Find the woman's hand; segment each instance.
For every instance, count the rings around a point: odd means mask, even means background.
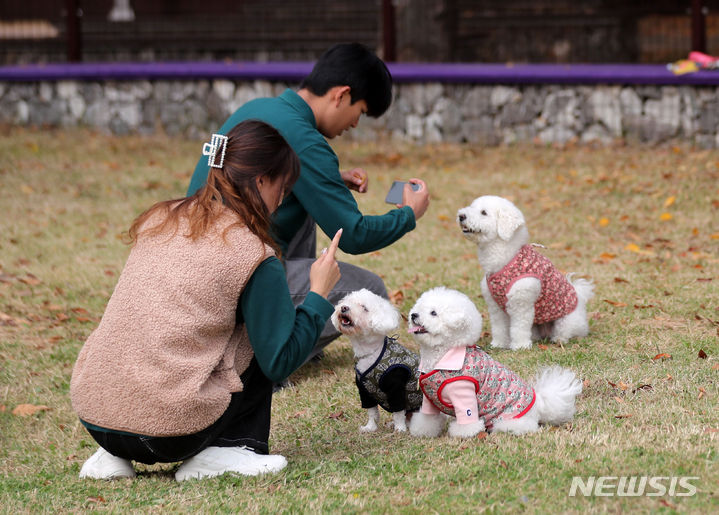
[[[335,255],[343,229],[339,229],[335,235],[328,249],[323,249],[321,255],[312,265],[310,271],[310,290],[326,298],[341,276],[338,264],[335,259]]]

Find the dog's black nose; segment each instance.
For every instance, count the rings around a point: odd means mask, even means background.
[[[462,214],[459,214],[458,219],[460,222],[464,222],[466,219],[466,215]]]
[[[419,317],[418,313],[411,313],[411,318],[412,322],[416,322],[416,321]]]
[[[348,306],[344,305],[341,308],[341,313],[345,313],[351,309]]]

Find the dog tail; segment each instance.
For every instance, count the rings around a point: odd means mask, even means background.
[[[575,412],[575,397],[582,392],[582,382],[578,379],[573,371],[555,365],[540,370],[536,376],[533,384],[536,395],[536,403],[539,415],[539,422],[554,425],[559,425],[571,421]]]
[[[590,299],[594,297],[594,283],[590,280],[579,277],[575,278],[573,273],[569,273],[566,277],[575,290],[580,304],[586,305]]]

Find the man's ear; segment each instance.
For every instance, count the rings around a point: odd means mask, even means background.
[[[336,86],[330,89],[331,94],[331,98],[333,103],[335,107],[339,107],[343,99],[344,95],[349,95],[351,88],[347,84],[342,86]]]

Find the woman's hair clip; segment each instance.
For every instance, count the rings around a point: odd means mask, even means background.
[[[210,142],[203,145],[202,154],[208,156],[208,163],[210,167],[218,168],[222,168],[224,160],[228,137],[221,134],[213,134]],[[217,162],[218,150],[219,152],[219,163]]]

